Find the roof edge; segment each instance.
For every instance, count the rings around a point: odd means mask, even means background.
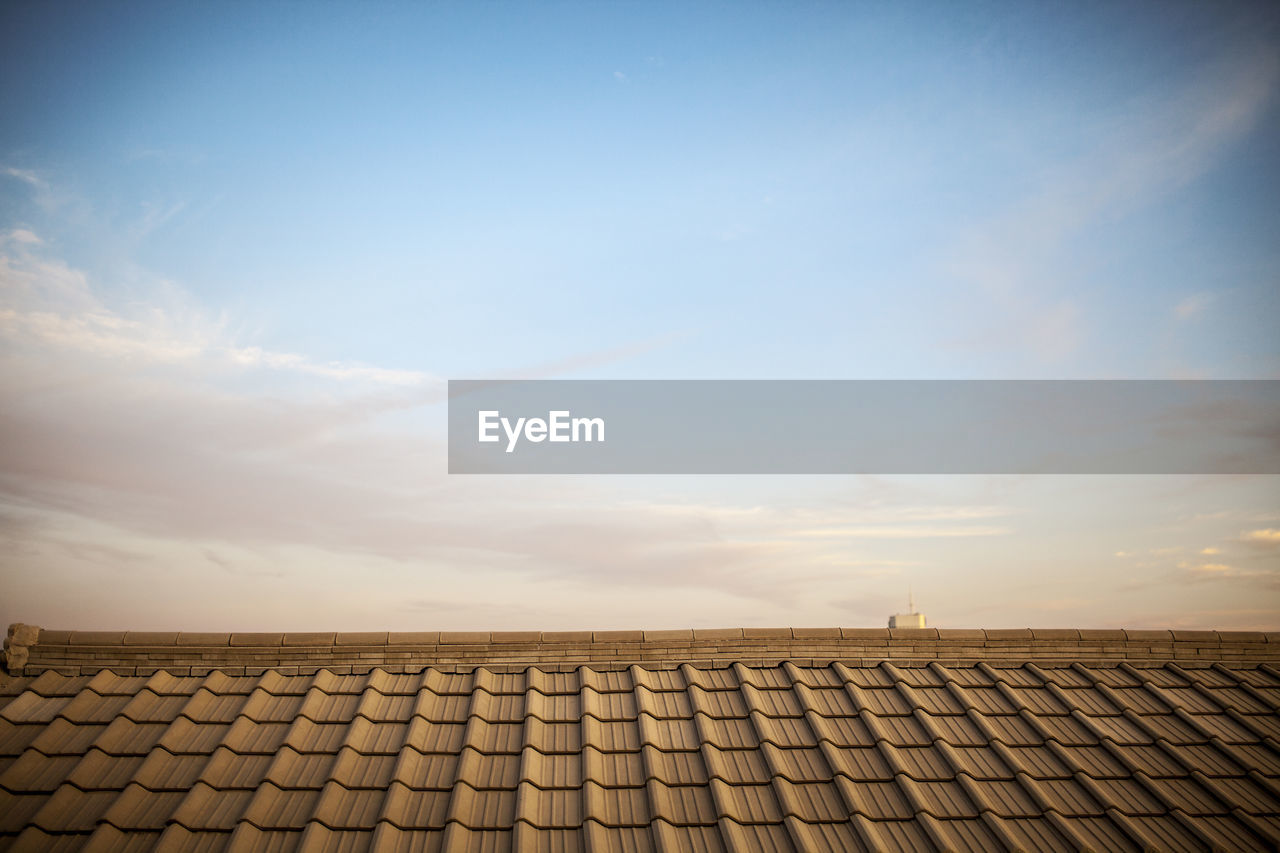
[[[48,630],[19,623],[10,626],[5,643],[5,668],[12,674],[32,675],[51,670],[71,675],[108,669],[155,672],[161,670],[202,674],[217,670],[454,665],[518,665],[728,663],[867,661],[1035,662],[1058,661],[1179,661],[1280,662],[1280,632],[1198,631],[1171,629],[1029,629],[750,628],[661,630],[344,632],[157,632]]]

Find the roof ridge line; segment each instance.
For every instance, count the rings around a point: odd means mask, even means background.
[[[330,672],[335,678],[381,670],[408,675],[436,668],[444,672],[573,672],[614,671],[633,667],[654,671],[677,670],[686,665],[729,670],[737,663],[758,667],[792,664],[811,667],[841,662],[862,666],[872,663],[907,668],[938,662],[952,667],[981,662],[1001,670],[1034,662],[1055,666],[1078,662],[1156,666],[1176,660],[1186,666],[1231,661],[1273,666],[1280,661],[1280,632],[1235,632],[1129,629],[691,629],[652,631],[504,632],[407,632],[299,634],[279,633],[86,632],[46,630],[18,623],[10,628],[4,663],[11,675],[33,675],[51,670],[67,675],[111,671],[122,677],[150,677],[164,672],[174,677],[206,677],[215,672],[253,677],[270,672],[285,676]]]
[[[936,639],[955,639],[1009,641],[1024,639],[1049,640],[1116,640],[1132,642],[1280,642],[1280,632],[1239,630],[1160,628],[919,628],[889,628],[822,626],[649,629],[515,630],[454,630],[349,632],[229,631],[217,632],[47,629],[22,623],[10,624],[7,645],[34,645],[42,634],[45,644],[66,645],[283,647],[299,649],[330,646],[428,645],[474,645],[540,643],[637,643],[703,640]]]

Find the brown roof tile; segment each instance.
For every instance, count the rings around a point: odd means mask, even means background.
[[[169,817],[186,794],[178,791],[160,792],[151,791],[138,784],[131,784],[116,797],[102,817],[102,821],[122,830],[153,830],[158,831],[163,830]]]
[[[398,780],[413,790],[444,790],[451,787],[457,775],[459,756],[451,753],[439,754],[424,754],[411,747],[406,747],[395,758],[392,773],[392,780]]]
[[[305,828],[307,822],[316,812],[316,807],[320,794],[319,789],[287,789],[278,787],[268,779],[255,790],[245,808],[242,819],[262,829],[296,830]]]
[[[66,755],[48,756],[35,749],[28,749],[0,775],[0,789],[17,794],[52,793],[64,782],[82,760],[80,755]]]
[[[52,793],[18,793],[0,789],[0,833],[4,833],[6,839],[20,833],[25,829],[33,828],[32,820],[50,798]]]
[[[893,781],[856,781],[842,775],[835,777],[834,782],[853,813],[861,814],[872,820],[903,820],[915,816],[915,811],[909,804],[900,785]]]
[[[292,720],[277,722],[259,722],[242,715],[221,734],[219,741],[235,753],[273,755],[279,750],[294,724]],[[215,745],[207,739],[195,734],[188,736],[183,733],[164,746],[175,752],[185,747],[198,752],[211,752]],[[218,734],[218,727],[196,725],[195,732]],[[182,720],[175,722],[175,728],[188,725]],[[199,741],[191,744],[192,739]]]
[[[603,751],[588,743],[583,749],[583,766],[584,784],[589,781],[609,789],[642,787],[649,777],[642,754],[638,751],[628,752]]]
[[[165,721],[137,723],[126,716],[119,716],[92,742],[97,748],[111,755],[134,755],[145,756],[166,734],[169,726]]]
[[[464,723],[435,723],[416,716],[408,723],[404,744],[423,753],[458,753],[466,740],[467,729]]]
[[[496,789],[515,790],[520,780],[520,754],[495,754],[469,747],[462,750],[457,763],[456,781],[465,783],[475,789]]]
[[[350,789],[333,781],[324,787],[310,814],[311,819],[332,830],[371,830],[376,826],[384,799],[383,789]]]
[[[83,790],[122,790],[134,776],[145,759],[140,756],[111,756],[98,749],[90,749],[67,777],[67,781]]]
[[[88,749],[109,726],[103,725],[92,725],[76,724],[57,717],[47,726],[29,725],[16,725],[0,722],[0,754],[20,755],[28,746],[45,755],[83,755]]]
[[[414,790],[394,780],[386,789],[382,808],[379,817],[402,830],[443,830],[446,824],[452,792],[447,790]]]
[[[585,667],[474,666],[318,669],[310,674],[266,667],[252,676],[232,672],[62,675],[49,671],[0,684],[0,847],[90,841],[107,849],[149,849],[160,839],[177,849],[443,849],[448,846],[518,845],[522,849],[650,849],[660,843],[716,849],[999,849],[1126,849],[1148,845],[1259,848],[1280,842],[1280,670],[1265,660],[1020,661],[1007,657],[965,664],[846,662],[593,664]],[[884,631],[787,631],[785,638],[734,631],[541,636],[548,648],[594,641],[692,647],[696,642],[899,642]],[[235,635],[252,647],[337,652],[345,635]],[[1092,632],[983,632],[996,643],[1089,642]],[[133,649],[171,648],[186,636],[134,637]],[[1169,644],[1206,645],[1210,637],[1171,633]],[[364,645],[390,649],[396,636],[373,635]],[[488,637],[514,650],[531,636]],[[1131,631],[1131,643],[1159,644],[1159,637]],[[478,636],[461,635],[450,646],[463,649]],[[1216,634],[1219,649],[1244,641]]]
[[[582,807],[583,802],[582,792],[578,789],[542,789],[527,783],[520,786],[516,796],[515,809],[515,819],[525,821],[534,827],[542,829],[574,829],[580,827],[583,821]]]
[[[843,822],[849,818],[849,810],[842,797],[840,790],[833,781],[798,784],[785,780],[781,780],[772,787],[778,799],[780,811],[784,816],[796,818],[807,823]]]
[[[580,788],[583,780],[582,771],[583,762],[581,754],[555,754],[545,755],[529,748],[522,755],[520,777],[522,782],[527,782],[543,789],[558,788]]]
[[[31,824],[47,831],[92,831],[101,817],[118,795],[118,791],[102,791],[86,792],[68,783],[61,785],[43,803],[42,807],[30,819]]]

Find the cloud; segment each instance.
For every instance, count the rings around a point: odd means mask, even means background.
[[[150,203],[144,205],[142,216],[132,225],[131,230],[134,239],[144,238],[157,231],[169,222],[180,215],[187,207],[186,202],[178,202],[168,205],[161,205]]]
[[[630,81],[628,76],[624,73],[620,71],[614,70],[613,75],[614,79],[621,83],[629,83]]]
[[[170,286],[146,301],[119,303],[101,294],[87,275],[28,241],[10,241],[0,255],[0,505],[40,523],[19,528],[11,545],[37,551],[25,564],[55,564],[62,554],[89,573],[101,570],[97,554],[115,554],[122,565],[142,566],[127,553],[169,554],[188,580],[212,569],[222,577],[287,579],[295,573],[286,554],[305,546],[318,564],[418,565],[429,578],[502,576],[523,607],[540,583],[568,584],[586,599],[624,587],[634,590],[679,587],[737,601],[782,601],[773,572],[785,562],[800,576],[832,574],[808,549],[771,541],[726,541],[710,517],[643,510],[608,498],[598,485],[512,478],[499,481],[446,477],[441,410],[415,411],[444,401],[443,384],[424,372],[350,363],[317,362],[303,355],[235,341],[226,316],[214,316]],[[666,344],[667,336],[512,373],[549,375],[624,358]],[[264,389],[253,375],[266,371],[281,378]],[[339,383],[335,388],[300,382],[310,377]],[[391,412],[408,418],[407,424],[386,422]],[[86,546],[95,541],[111,543],[112,552]]]
[[[1181,562],[1177,565],[1182,574],[1176,577],[1174,582],[1204,583],[1211,582],[1219,582],[1252,586],[1260,586],[1269,590],[1280,590],[1280,568],[1244,568],[1226,563],[1216,562],[1190,563]]]
[[[1280,529],[1266,528],[1249,531],[1242,534],[1241,538],[1243,542],[1254,547],[1270,550],[1280,548]]]
[[[940,538],[1006,536],[1013,532],[1011,528],[994,526],[905,526],[903,527],[859,527],[833,528],[796,531],[793,535],[800,538],[883,539],[917,539]]]
[[[1208,293],[1198,293],[1184,298],[1174,305],[1173,312],[1175,318],[1180,321],[1185,321],[1193,318],[1204,312],[1214,299],[1214,294]]]
[[[324,362],[233,336],[234,319],[210,312],[173,287],[130,304],[113,299],[44,244],[9,240],[0,252],[0,557],[11,618],[78,627],[226,629],[530,628],[766,624],[882,624],[907,576],[959,614],[1000,587],[993,565],[1017,565],[1010,577],[1025,576],[1028,549],[1037,567],[1049,567],[1049,548],[1029,535],[1004,488],[967,490],[960,496],[909,479],[843,478],[833,494],[799,486],[791,503],[780,498],[786,483],[666,480],[644,485],[601,478],[450,477],[445,473],[443,389],[428,373],[372,365]],[[511,376],[548,375],[629,357],[666,341],[659,339],[510,372]],[[1001,593],[1001,600],[1034,614],[1046,591]],[[1232,518],[1230,530],[1264,522]],[[1099,618],[1083,603],[1077,620]]]
[[[88,588],[103,570],[112,570],[116,591],[199,588],[211,571],[228,590],[265,582],[296,583],[301,574],[324,570],[399,572],[412,565],[423,581],[484,602],[498,581],[514,606],[555,611],[553,588],[572,590],[571,601],[608,603],[622,588],[638,608],[654,590],[689,589],[688,601],[724,600],[731,608],[798,605],[821,585],[778,589],[777,566],[820,584],[849,571],[822,547],[723,531],[717,507],[646,511],[612,497],[601,484],[537,479],[449,478],[445,472],[440,410],[413,411],[443,400],[443,390],[425,373],[362,365],[313,362],[302,355],[236,343],[225,331],[229,323],[172,292],[149,303],[117,304],[98,293],[85,273],[26,244],[0,253],[0,509],[27,521],[7,528],[5,549],[22,555],[33,586],[64,578],[63,586],[9,600],[37,602],[66,587]],[[294,381],[314,376],[341,383],[335,393],[279,382],[264,392],[247,379],[263,369]],[[313,605],[351,582],[316,578],[292,594]],[[261,589],[236,606],[265,615],[276,606]],[[511,612],[490,606],[467,612],[510,620]],[[635,351],[625,348],[584,358],[593,363]],[[778,515],[770,533],[782,533],[793,520]],[[409,426],[385,421],[391,412],[407,414]],[[117,614],[135,612],[137,605],[124,596]],[[407,619],[429,611],[397,609]]]
[[[222,351],[226,358],[236,365],[251,367],[263,367],[279,370],[290,370],[314,376],[338,380],[361,380],[377,384],[405,386],[419,386],[435,380],[421,371],[401,370],[338,362],[315,363],[298,354],[265,350],[259,347],[226,347]]]
[[[1085,342],[1088,305],[1072,294],[1075,289],[1070,275],[1072,242],[1093,227],[1151,203],[1184,186],[1212,168],[1236,142],[1253,129],[1273,99],[1280,77],[1280,60],[1269,46],[1255,50],[1240,49],[1203,71],[1196,83],[1172,97],[1139,99],[1119,118],[1080,126],[1087,153],[1044,173],[1038,190],[966,229],[946,257],[944,273],[965,283],[987,321],[979,333],[952,337],[950,346],[965,349],[1014,349],[1035,354],[1044,361],[1060,361],[1078,351]],[[1213,295],[1202,293],[1186,297],[1172,309],[1175,317],[1185,321],[1204,311]]]
[[[0,255],[0,336],[14,344],[48,347],[64,355],[71,352],[103,360],[162,365],[182,364],[201,370],[260,369],[291,372],[342,382],[350,381],[406,387],[440,384],[439,380],[422,372],[337,362],[316,363],[299,354],[237,344],[228,334],[226,319],[214,318],[179,298],[175,308],[152,303],[121,308],[107,305],[93,290],[86,276],[57,259],[35,253],[41,241],[29,232],[10,232],[9,250]],[[29,234],[31,239],[13,238],[15,233]],[[172,289],[166,294],[172,301]]]
[[[12,230],[3,238],[3,242],[12,242],[21,244],[38,245],[43,242],[35,233],[27,229],[18,228]]]
[[[0,168],[0,173],[28,184],[33,187],[40,188],[46,187],[46,183],[33,171],[11,167]]]

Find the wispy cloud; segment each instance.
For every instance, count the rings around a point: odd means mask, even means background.
[[[1175,582],[1186,582],[1199,584],[1212,583],[1245,584],[1275,591],[1280,590],[1280,567],[1274,566],[1258,568],[1248,568],[1222,562],[1199,562],[1195,563],[1181,562],[1177,565],[1181,573],[1174,578]]]
[[[152,203],[144,205],[141,217],[136,220],[131,229],[134,239],[140,239],[149,236],[162,228],[168,223],[176,218],[187,209],[187,203],[181,201],[163,205]]]
[[[1266,549],[1280,549],[1280,529],[1269,528],[1248,531],[1242,534],[1241,538],[1244,543],[1257,548]]]
[[[1272,100],[1280,78],[1280,60],[1270,48],[1236,52],[1205,71],[1197,83],[1171,98],[1134,102],[1121,120],[1081,130],[1090,152],[1043,175],[1040,189],[998,215],[968,228],[945,264],[946,272],[973,287],[989,319],[981,332],[953,337],[952,346],[968,349],[1011,349],[1036,354],[1042,361],[1060,361],[1078,351],[1088,339],[1092,325],[1088,305],[1068,292],[1072,240],[1089,228],[1161,198],[1204,174],[1240,139],[1253,128]],[[1201,292],[1186,298],[1172,308],[1175,317],[1186,321],[1207,308],[1214,295]]]
[[[337,381],[356,381],[407,388],[440,382],[423,372],[337,362],[318,363],[299,354],[239,344],[228,334],[226,318],[211,316],[191,304],[179,304],[176,310],[155,304],[109,306],[93,290],[86,275],[57,259],[37,252],[40,241],[34,234],[22,230],[11,232],[0,246],[0,335],[15,343],[49,346],[60,352],[76,351],[88,357],[157,364],[182,364],[201,369],[262,369],[293,372]]]
[[[725,539],[706,518],[655,511],[604,498],[596,484],[446,479],[439,425],[431,418],[418,418],[419,432],[383,423],[384,414],[444,399],[437,382],[423,372],[314,361],[298,354],[236,343],[227,333],[229,323],[170,293],[153,303],[114,304],[95,289],[87,275],[26,241],[8,241],[0,255],[0,492],[0,508],[28,522],[11,528],[0,548],[22,549],[24,565],[56,567],[61,559],[91,574],[112,561],[137,583],[158,584],[154,572],[165,562],[187,583],[196,583],[211,566],[221,577],[286,581],[296,573],[299,547],[316,566],[414,565],[432,581],[483,601],[477,578],[501,576],[515,607],[536,600],[549,607],[549,585],[574,588],[577,601],[590,601],[629,587],[638,608],[650,590],[681,588],[731,602],[798,602],[797,592],[776,589],[776,566],[788,563],[798,576],[826,577],[848,568],[822,563],[819,553],[782,542]],[[236,379],[256,370],[338,381],[343,393],[259,394]],[[542,367],[537,372],[627,356],[632,347]],[[317,580],[317,597],[340,586]]]
[[[1198,293],[1186,297],[1177,302],[1173,309],[1174,317],[1180,321],[1186,321],[1198,316],[1204,312],[1214,300],[1214,294],[1208,293]]]
[[[0,167],[0,173],[9,177],[23,182],[35,188],[44,188],[46,184],[35,171],[11,167]]]
[[[3,239],[4,242],[11,242],[20,244],[37,245],[43,242],[35,233],[30,230],[21,228],[17,228],[10,231]]]
[[[796,531],[793,535],[800,538],[879,539],[919,539],[971,537],[1006,536],[1013,532],[1012,528],[991,526],[926,526],[889,527],[853,527],[804,530]]]

